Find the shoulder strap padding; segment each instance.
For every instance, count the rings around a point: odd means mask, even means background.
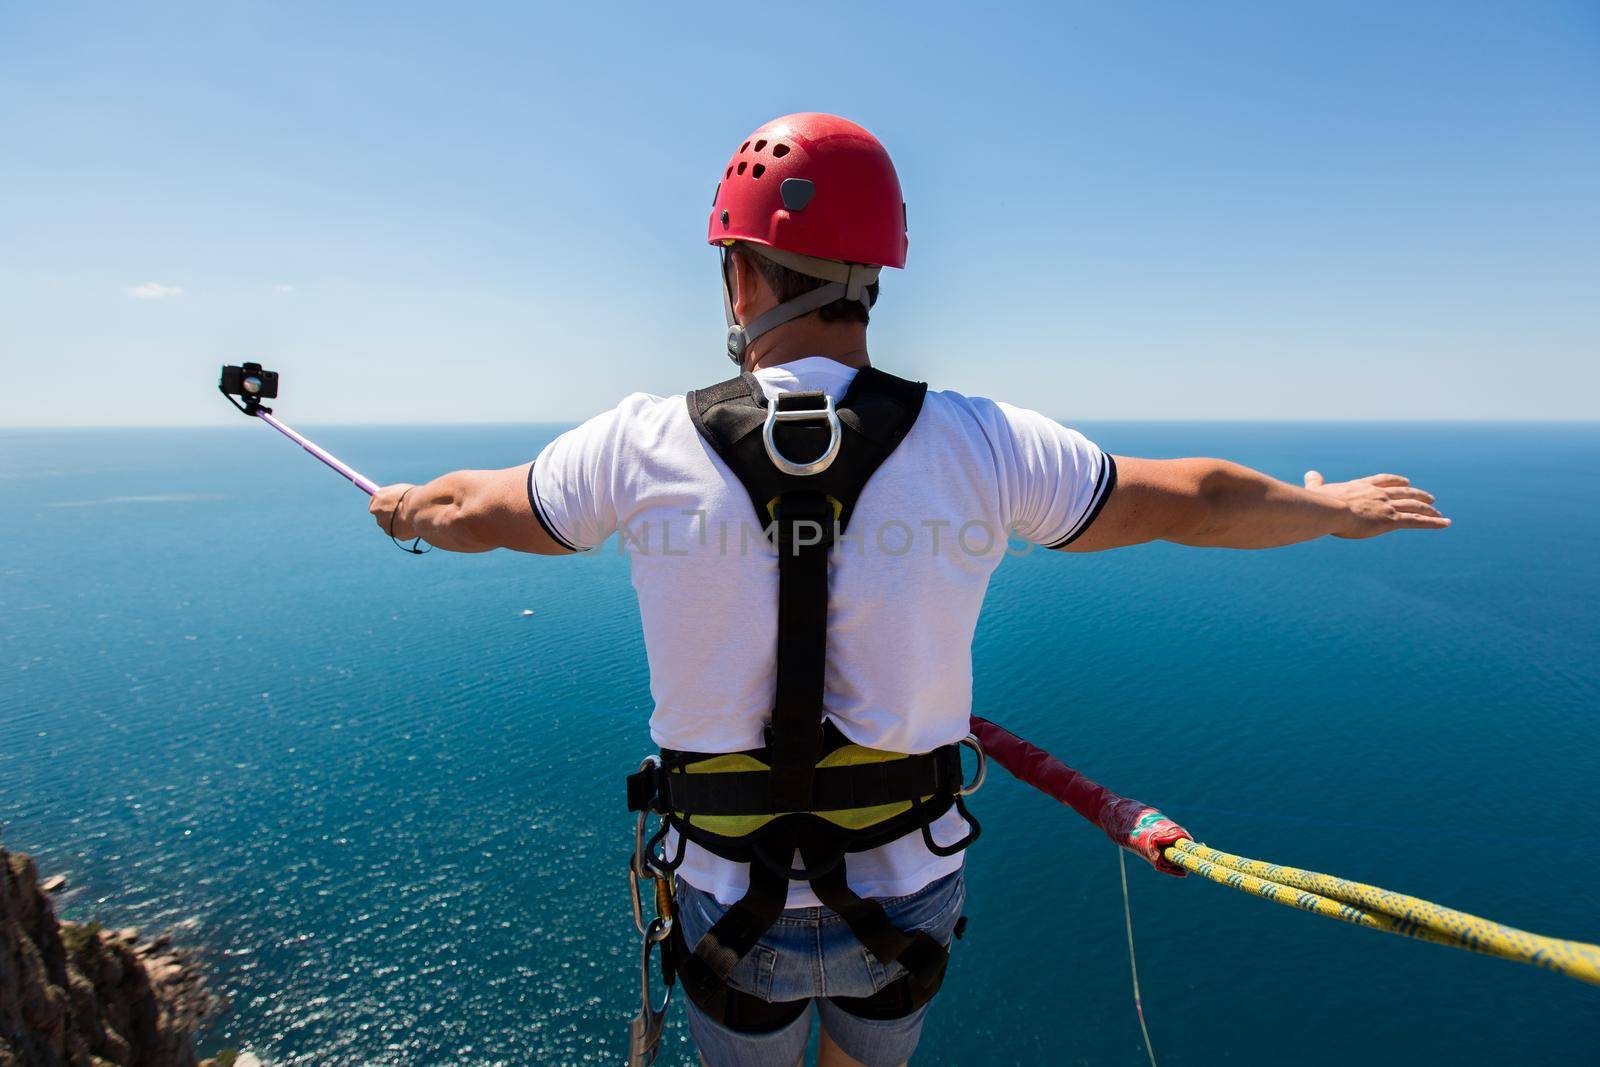
[[[835,399],[843,435],[838,457],[827,470],[812,476],[792,476],[777,469],[766,454],[760,432],[767,415],[767,401],[754,375],[748,373],[686,395],[687,407],[695,427],[744,485],[763,529],[771,520],[767,504],[789,490],[811,490],[830,496],[840,504],[839,528],[846,528],[863,486],[911,430],[921,410],[927,385],[902,379],[870,367],[860,369],[843,396]],[[818,421],[782,422],[775,429],[775,440],[783,454],[802,462],[821,454],[828,442],[828,428]]]

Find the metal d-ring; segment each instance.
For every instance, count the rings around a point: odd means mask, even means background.
[[[964,786],[958,792],[958,796],[965,797],[973,795],[982,787],[986,779],[987,767],[987,758],[983,748],[977,737],[970,733],[957,744],[970,747],[975,753],[978,761],[975,777],[970,786]]]
[[[777,397],[770,402],[762,433],[764,446],[769,457],[781,472],[796,476],[809,476],[826,470],[836,458],[840,448],[842,433],[833,398],[824,394],[825,409],[780,410]],[[773,435],[777,421],[803,421],[825,418],[830,428],[830,439],[827,449],[816,459],[808,463],[797,463],[787,458],[778,449]]]

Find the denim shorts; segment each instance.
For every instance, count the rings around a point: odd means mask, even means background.
[[[771,1002],[812,1001],[830,1038],[845,1052],[868,1067],[890,1067],[907,1062],[917,1046],[928,1005],[895,1020],[869,1020],[850,1015],[828,1001],[829,997],[867,997],[906,972],[898,963],[882,964],[855,937],[838,914],[825,907],[786,910],[730,974],[729,985]],[[708,1067],[795,1067],[809,1039],[813,1012],[809,1007],[792,1024],[768,1033],[750,1034],[731,1030],[687,1002],[690,1031]],[[959,869],[910,895],[879,900],[894,925],[907,933],[921,930],[948,946],[965,901],[965,884]],[[680,881],[677,898],[681,928],[686,942],[692,946],[727,909],[712,896]]]

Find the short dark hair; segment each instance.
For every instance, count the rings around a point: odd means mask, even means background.
[[[795,299],[827,283],[825,280],[806,275],[783,266],[757,253],[741,250],[756,266],[780,303]],[[866,325],[869,321],[869,309],[858,301],[841,298],[822,306],[814,314],[823,322],[857,322]],[[879,294],[879,283],[875,281],[865,288],[869,298],[875,304]]]

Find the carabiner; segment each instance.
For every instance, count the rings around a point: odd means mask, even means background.
[[[665,995],[658,1008],[651,1002],[650,961],[652,948],[665,939],[667,926],[659,915],[653,919],[645,932],[641,952],[641,1003],[639,1013],[630,1021],[628,1067],[647,1067],[654,1062],[658,1054],[672,993],[671,984],[667,985]]]
[[[667,878],[663,877],[646,859],[649,847],[645,835],[648,812],[643,810],[639,815],[636,825],[634,850],[629,862],[628,879],[632,920],[641,937],[651,938],[651,931],[659,924],[661,929],[653,936],[656,941],[663,940],[671,930],[672,889]],[[656,915],[647,923],[644,916],[643,890],[640,884],[644,881],[653,882],[652,901]]]

